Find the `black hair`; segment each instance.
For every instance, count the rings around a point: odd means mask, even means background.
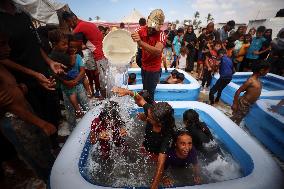
[[[183,33],[184,31],[184,29],[182,28],[178,28],[177,33]]]
[[[171,73],[171,75],[177,75],[179,73],[175,68]]]
[[[151,97],[149,92],[147,90],[143,90],[139,92],[139,95],[143,97],[145,101],[149,104],[154,104],[155,102]]]
[[[76,33],[78,34],[70,34],[68,35],[68,39],[69,43],[72,41],[83,41],[84,39],[83,40],[83,35],[80,33]]]
[[[260,69],[269,69],[270,67],[270,65],[268,61],[264,60],[259,60],[259,62],[252,68],[252,72],[254,73],[258,73],[262,70]]]
[[[227,25],[232,28],[236,27],[235,26],[235,21],[233,20],[231,20],[227,22]]]
[[[56,44],[60,42],[61,40],[66,39],[67,39],[67,36],[64,34],[63,33],[61,30],[57,29],[53,30],[52,30],[48,32],[48,37],[49,41],[53,44]]]
[[[65,10],[62,14],[62,19],[66,21],[67,19],[72,18],[77,16],[74,14],[74,13],[66,11]]]
[[[217,45],[218,44],[222,46],[222,41],[220,40],[214,40],[213,42],[213,46]]]
[[[122,21],[120,24],[120,28],[125,28],[125,25]]]
[[[229,42],[227,43],[226,48],[227,50],[230,49],[234,48],[235,46],[234,42],[227,41]]]
[[[139,21],[139,25],[141,26],[145,26],[146,24],[146,19],[144,18],[140,18]]]
[[[257,32],[259,32],[264,33],[266,29],[266,27],[264,26],[260,26],[257,28]]]
[[[105,32],[105,27],[100,25],[99,24],[98,28],[101,32]]]
[[[125,124],[122,120],[120,115],[119,114],[119,107],[118,103],[113,101],[109,101],[108,103],[107,101],[104,107],[100,113],[99,116],[100,121],[104,121],[103,122],[106,120],[112,120],[116,123],[114,124],[120,124],[121,126]]]
[[[158,122],[162,125],[161,132],[164,135],[173,135],[175,127],[176,127],[175,122],[174,113],[174,109],[166,102],[160,102],[153,104],[151,109],[152,115],[154,120]]]
[[[129,75],[129,79],[135,80],[136,78],[136,74],[134,73],[130,73]]]
[[[202,32],[208,28],[202,28],[201,32],[202,30]]]
[[[190,110],[186,110],[183,114],[183,121],[185,122],[186,126],[185,128],[190,132],[190,128],[192,127],[195,127],[201,130],[211,139],[213,139],[213,137],[209,129],[205,126],[204,125],[199,119],[199,114],[194,110],[192,109],[188,109]]]
[[[177,79],[181,79],[179,80],[183,81],[185,77],[183,73],[178,73],[177,75]]]

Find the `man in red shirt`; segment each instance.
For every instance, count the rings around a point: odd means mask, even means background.
[[[87,48],[88,48],[93,52],[95,61],[96,61],[99,70],[100,76],[101,94],[104,98],[106,96],[107,74],[108,68],[109,70],[109,65],[108,61],[104,56],[102,48],[103,35],[102,33],[94,23],[84,21],[77,18],[77,16],[72,13],[66,12],[62,13],[62,17],[66,22],[69,27],[73,29],[73,33],[76,34],[82,34],[83,38],[87,40],[86,44]]]
[[[148,91],[152,99],[154,100],[154,94],[156,87],[159,82],[161,71],[161,64],[162,58],[161,60],[162,53],[164,46],[166,35],[160,30],[164,22],[165,17],[163,11],[160,9],[154,9],[150,14],[147,20],[147,26],[139,27],[131,36],[134,41],[138,43],[138,44],[142,49],[142,65],[141,72],[143,87],[143,89]]]

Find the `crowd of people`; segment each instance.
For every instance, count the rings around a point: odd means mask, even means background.
[[[47,182],[57,153],[60,148],[58,142],[58,127],[62,121],[61,106],[60,102],[64,101],[64,107],[67,111],[67,119],[71,131],[76,125],[76,119],[82,117],[89,108],[89,99],[95,97],[99,99],[106,97],[106,92],[109,68],[109,63],[103,54],[102,45],[103,38],[111,29],[78,19],[75,14],[66,11],[61,15],[68,27],[66,32],[55,26],[43,26],[35,28],[30,15],[19,7],[11,0],[2,0],[0,4],[0,119],[1,130],[0,141],[4,144],[5,152],[16,150],[19,156],[32,167],[38,177]],[[146,125],[142,151],[152,156],[157,162],[157,170],[151,188],[158,188],[161,179],[167,187],[173,185],[173,180],[163,175],[164,169],[170,166],[185,166],[193,163],[194,180],[197,184],[201,183],[196,151],[203,151],[202,147],[204,143],[213,139],[210,131],[205,124],[199,121],[198,113],[193,110],[188,110],[184,114],[185,131],[175,133],[175,121],[172,107],[166,102],[155,103],[154,93],[161,76],[161,64],[167,71],[168,66],[193,73],[197,61],[196,71],[204,89],[210,86],[213,74],[219,72],[220,77],[214,86],[210,89],[209,98],[211,104],[218,102],[222,91],[231,80],[235,71],[253,71],[253,75],[246,81],[236,93],[233,106],[233,120],[238,124],[248,111],[250,106],[258,99],[261,91],[261,85],[259,77],[265,75],[270,69],[272,73],[283,75],[283,48],[284,29],[280,30],[275,40],[271,38],[272,30],[261,26],[246,33],[246,26],[241,26],[234,32],[235,21],[230,21],[220,29],[216,30],[212,21],[203,30],[198,38],[195,33],[193,25],[189,25],[176,29],[175,24],[169,24],[167,30],[160,31],[165,19],[163,10],[157,9],[151,12],[147,20],[142,17],[139,21],[140,27],[130,35],[138,45],[138,50],[136,58],[137,65],[141,67],[143,91],[139,93],[120,88],[114,88],[113,92],[123,96],[128,95],[133,96],[137,104],[144,108],[144,113],[138,116]],[[104,158],[108,158],[111,148],[108,144],[109,137],[104,128],[112,122],[113,137],[116,141],[116,146],[122,146],[127,145],[123,138],[127,134],[124,128],[124,122],[119,118],[115,102],[110,102],[92,123],[91,140],[93,144],[99,141]],[[183,73],[173,70],[165,81],[160,83],[173,84],[182,83],[185,77]],[[128,84],[136,84],[136,74],[129,74]],[[11,158],[2,156],[1,162]],[[244,91],[245,95],[239,98],[240,93]],[[5,116],[8,111],[14,116]],[[172,147],[169,145],[174,138]],[[213,97],[217,91],[217,98]]]

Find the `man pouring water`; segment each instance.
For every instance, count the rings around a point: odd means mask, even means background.
[[[135,32],[131,34],[132,39],[142,48],[142,64],[141,73],[143,86],[143,90],[147,90],[149,93],[152,99],[154,99],[154,95],[156,87],[159,82],[161,71],[161,63],[162,59],[161,58],[165,40],[167,36],[160,30],[164,22],[165,18],[163,11],[160,9],[154,9],[148,17],[146,26],[139,27]]]

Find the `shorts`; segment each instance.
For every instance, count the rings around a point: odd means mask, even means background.
[[[239,124],[242,120],[248,113],[250,109],[251,103],[249,102],[248,101],[245,97],[241,96],[238,101],[238,110],[234,112],[233,111],[233,116],[231,118],[235,123]]]

